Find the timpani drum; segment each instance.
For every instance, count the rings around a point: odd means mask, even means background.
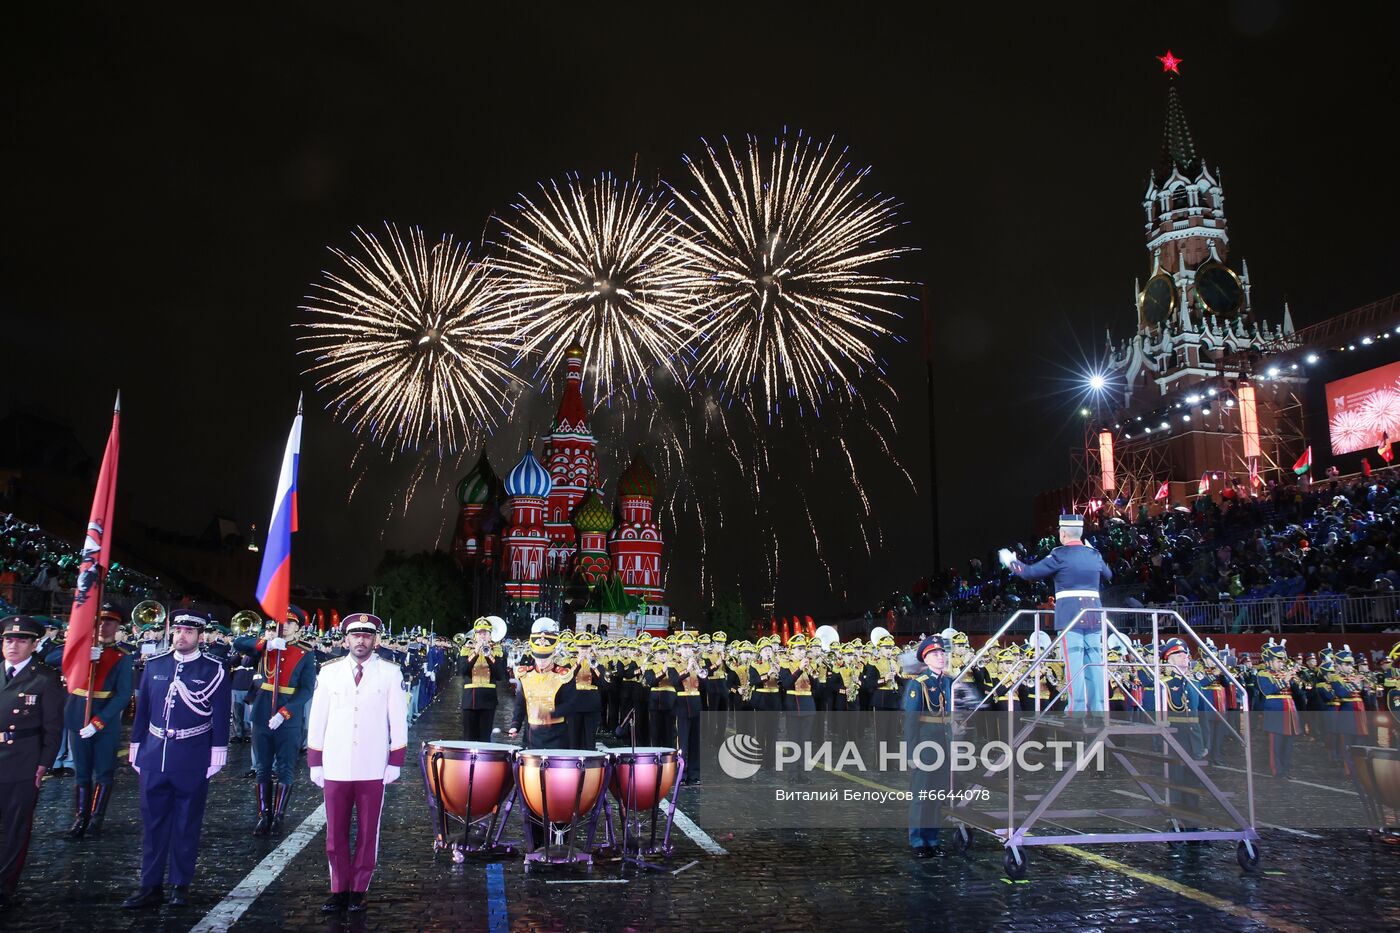
[[[522,749],[515,755],[514,766],[518,793],[525,804],[526,864],[527,870],[532,862],[559,864],[590,861],[600,802],[604,802],[610,763],[609,755],[593,750],[563,749]],[[578,841],[579,824],[586,818],[588,823],[586,839],[581,846]],[[557,849],[566,842],[568,846],[562,855]]]
[[[446,740],[423,742],[420,758],[429,805],[434,812],[437,829],[437,848],[447,847],[447,820],[451,818],[466,825],[467,829],[458,848],[467,848],[471,824],[496,815],[515,787],[513,763],[515,746],[495,743]],[[482,841],[482,848],[492,844],[489,826]]]
[[[660,747],[639,747],[614,750],[614,767],[609,789],[620,805],[627,810],[643,811],[655,808],[670,794],[678,778],[680,759],[677,749]]]

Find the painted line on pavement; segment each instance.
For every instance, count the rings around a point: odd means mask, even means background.
[[[674,824],[682,829],[685,834],[708,854],[718,856],[728,855],[728,851],[720,845],[679,808],[674,808]],[[594,744],[597,750],[607,752],[612,752],[617,750],[599,742]],[[670,799],[663,799],[660,804],[661,808],[669,812],[671,808]]]
[[[1282,933],[1311,933],[1307,928],[1234,903],[1164,877],[1138,869],[1112,859],[1073,846],[1053,845],[1048,848],[1151,885],[1238,918],[1246,919]]]
[[[688,816],[678,808],[672,809],[670,801],[663,799],[660,806],[669,812],[673,812],[675,825],[681,828],[683,832],[706,852],[711,855],[718,856],[728,855],[728,851],[721,846],[707,833],[702,829]]]
[[[1360,796],[1355,791],[1342,788],[1319,784],[1299,779],[1286,778],[1291,783],[1353,796]],[[1215,765],[1211,767],[1242,774],[1247,773],[1242,769],[1220,765]],[[1255,778],[1260,779],[1270,776],[1256,771]]]
[[[270,853],[257,865],[192,929],[190,933],[214,933],[228,930],[304,848],[323,830],[326,824],[326,813],[324,802],[315,810]]]
[[[486,865],[486,873],[488,900],[488,928],[491,933],[508,933],[509,927],[503,868],[502,864],[498,862]]]
[[[1322,840],[1323,836],[1301,830],[1261,821],[1260,826],[1271,829],[1315,840]],[[1127,797],[1144,801],[1151,800],[1147,796],[1115,788],[1112,792]]]
[[[671,872],[673,875],[677,875],[699,864],[699,860],[692,860],[691,862]]]
[[[562,885],[585,884],[624,884],[629,883],[629,879],[560,879],[556,880],[547,880],[546,884]]]

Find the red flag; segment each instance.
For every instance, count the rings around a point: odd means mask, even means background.
[[[1295,463],[1293,467],[1295,474],[1300,475],[1309,472],[1312,464],[1312,459],[1311,446],[1309,445],[1305,450],[1300,458]]]
[[[1205,471],[1202,475],[1198,483],[1197,495],[1204,495],[1210,491],[1210,471]]]
[[[1377,449],[1378,455],[1387,463],[1391,463],[1394,457],[1390,440],[1387,432],[1383,432],[1381,442]]]
[[[110,562],[119,453],[120,394],[118,394],[111,427],[95,491],[90,517],[81,551],[81,560],[68,627],[62,663],[62,669],[69,691],[88,688],[91,677],[90,653],[96,636],[96,621],[102,600],[103,586]]]
[[[1362,462],[1362,466],[1363,476],[1367,478],[1371,477],[1371,467],[1369,463],[1369,459],[1363,457]]]
[[[1164,481],[1154,496],[1154,501],[1160,501],[1169,498],[1170,492],[1169,485],[1169,481]]]
[[[1261,487],[1263,483],[1258,470],[1258,457],[1252,457],[1249,461],[1249,469],[1250,483],[1252,487]]]

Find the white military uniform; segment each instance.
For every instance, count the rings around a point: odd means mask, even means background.
[[[310,710],[308,740],[308,765],[321,769],[327,816],[326,845],[333,894],[361,895],[368,890],[376,864],[380,821],[385,785],[396,778],[407,752],[407,712],[401,668],[372,652],[361,665],[350,654],[321,668]],[[349,835],[352,812],[358,826],[357,844],[352,854]],[[354,679],[357,666],[361,669],[359,683]]]
[[[327,664],[320,671],[312,701],[309,722],[308,749],[319,751],[325,779],[339,781],[382,780],[393,751],[403,752],[407,746],[407,711],[401,668],[372,652],[364,663],[359,686],[354,681],[356,662],[348,655]],[[401,753],[395,763],[401,766],[403,759]]]

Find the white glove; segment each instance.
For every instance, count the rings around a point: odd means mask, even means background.
[[[390,765],[385,768],[383,783],[387,785],[391,784],[398,780],[401,771],[400,767]]]
[[[436,678],[436,674],[435,671],[430,671],[426,673],[429,680],[435,682]]]
[[[320,766],[310,767],[310,779],[317,787],[324,788],[325,783],[324,774],[324,768]]]
[[[1010,549],[1006,548],[1001,548],[998,553],[999,560],[1003,567],[1010,568],[1013,563],[1017,562],[1018,558],[1016,553]]]
[[[136,765],[139,747],[138,743],[131,743],[129,746],[129,763],[135,771],[139,774],[140,768]]]
[[[284,718],[279,713],[272,716],[268,723],[269,730],[276,730],[284,722]]]
[[[266,640],[266,650],[284,650],[286,647],[286,640],[280,637]]]
[[[91,661],[95,662],[100,661],[103,648],[99,645],[94,645],[91,650],[90,655]]]
[[[211,761],[206,773],[206,779],[212,778],[212,776],[222,769],[226,762],[227,758],[227,747],[215,747],[211,749]]]
[[[90,722],[81,729],[78,734],[81,738],[86,739],[93,737],[98,732],[98,727],[94,724]]]

